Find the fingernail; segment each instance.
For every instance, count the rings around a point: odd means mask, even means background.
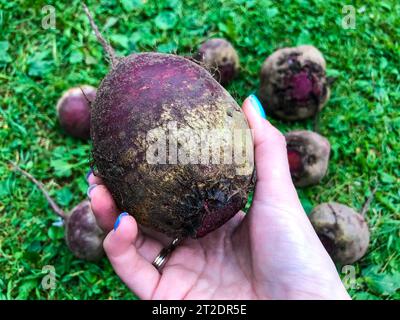
[[[89,199],[91,199],[90,194],[93,190],[93,189],[97,187],[97,184],[93,184],[89,186],[87,190],[87,195]]]
[[[128,213],[126,212],[124,212],[120,214],[115,222],[114,227],[114,231],[116,231],[116,230],[120,224],[120,222],[123,217],[128,215]]]
[[[257,112],[263,119],[266,119],[266,115],[264,110],[258,98],[253,94],[249,95],[250,101],[253,107]]]
[[[86,175],[86,179],[87,181],[89,177],[92,173],[93,172],[91,168],[87,173]]]

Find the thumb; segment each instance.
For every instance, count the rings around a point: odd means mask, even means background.
[[[243,110],[249,123],[250,128],[252,129],[255,152],[255,160],[257,179],[254,197],[254,201],[264,201],[273,202],[279,201],[296,203],[300,204],[298,198],[297,193],[293,184],[290,173],[287,155],[286,142],[285,138],[281,132],[273,126],[266,119],[265,113],[261,104],[255,95],[251,95],[243,102]]]

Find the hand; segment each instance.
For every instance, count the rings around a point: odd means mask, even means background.
[[[291,179],[288,164],[286,146],[284,136],[257,112],[257,105],[251,97],[244,101],[243,109],[254,134],[257,181],[252,205],[247,216],[241,211],[223,226],[199,240],[187,239],[171,254],[161,274],[152,266],[152,261],[171,240],[156,234],[145,233],[132,216],[123,216],[116,231],[112,229],[118,214],[117,208],[110,194],[99,178],[91,174],[88,179],[91,185],[98,185],[91,188],[90,194],[93,210],[100,226],[109,233],[104,242],[105,251],[114,269],[124,283],[142,299],[350,299],[341,282],[334,265],[315,233],[301,205]]]

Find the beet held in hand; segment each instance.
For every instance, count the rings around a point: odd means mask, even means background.
[[[264,107],[267,112],[283,120],[300,120],[314,116],[321,110],[327,101],[330,95],[329,82],[325,74],[326,63],[320,51],[314,47],[309,45],[303,45],[298,47],[280,49],[276,51],[267,58],[264,63],[261,70],[259,96]]]
[[[104,255],[103,246],[103,242],[105,235],[96,222],[96,220],[91,208],[90,202],[87,200],[83,201],[76,206],[68,213],[62,210],[49,195],[43,184],[36,179],[30,174],[15,164],[11,163],[12,166],[31,181],[39,188],[46,198],[51,207],[56,214],[64,220],[65,228],[65,240],[67,245],[73,254],[78,258],[90,261],[97,261]]]
[[[71,88],[64,93],[57,104],[57,111],[60,124],[65,131],[65,132],[74,137],[82,139],[90,139],[90,103],[94,100],[96,93],[96,88],[85,84],[84,86]]]
[[[191,155],[203,151],[198,143],[202,134],[236,130],[248,132],[248,124],[241,109],[225,89],[203,68],[187,59],[175,55],[156,53],[140,53],[121,58],[116,58],[112,49],[101,37],[86,7],[86,12],[97,35],[105,46],[112,63],[112,69],[100,85],[91,109],[91,136],[93,144],[92,154],[95,167],[95,174],[102,178],[120,209],[133,215],[140,224],[174,237],[201,237],[221,226],[239,211],[246,203],[249,189],[252,185],[253,161],[252,154],[239,163],[234,160],[230,163],[223,162],[222,156],[218,163],[189,161],[181,161],[180,155]],[[168,150],[156,150],[152,156],[166,159],[160,163],[148,162],[149,151],[155,142],[164,140]],[[229,139],[224,142],[224,147],[236,150],[241,139]],[[189,130],[188,141],[181,140],[182,136],[173,128],[175,123],[179,129]],[[215,152],[215,148],[208,148],[210,152]],[[253,149],[251,138],[249,149]]]

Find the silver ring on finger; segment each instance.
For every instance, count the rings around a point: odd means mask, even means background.
[[[169,256],[175,249],[180,242],[180,240],[179,238],[175,238],[168,246],[162,249],[158,255],[154,260],[152,264],[161,274],[162,269],[165,265],[167,261]]]

